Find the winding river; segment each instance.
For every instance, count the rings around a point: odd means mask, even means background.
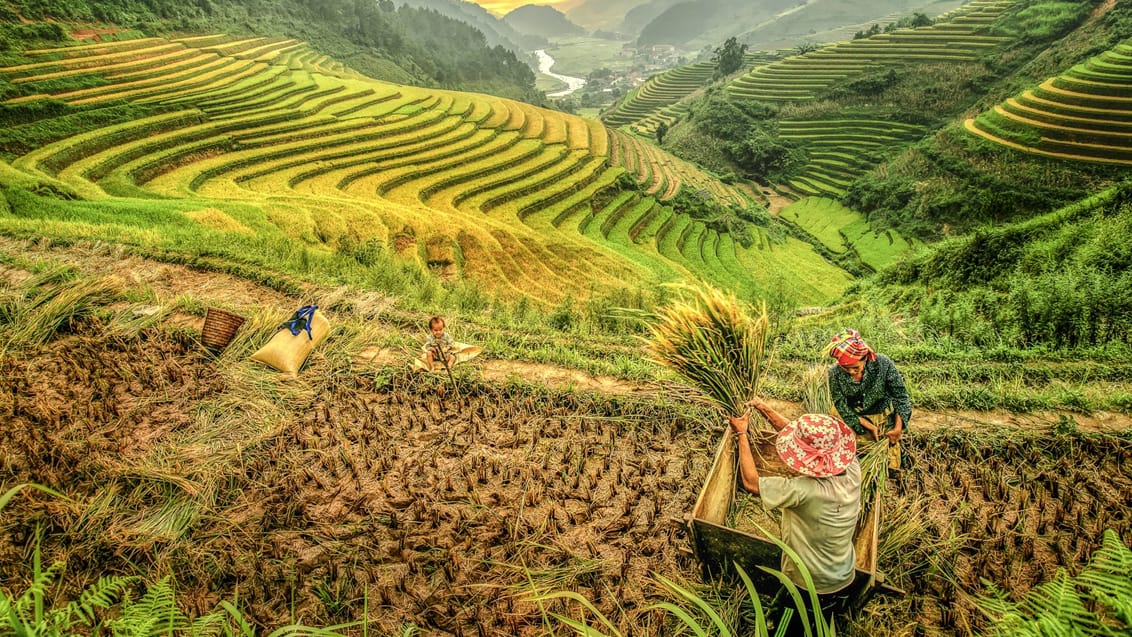
[[[586,84],[586,79],[557,74],[551,71],[555,61],[545,50],[540,49],[535,51],[538,61],[539,72],[564,82],[567,84],[567,88],[563,90],[552,93],[548,93],[546,97],[562,97],[570,94],[576,91]]]

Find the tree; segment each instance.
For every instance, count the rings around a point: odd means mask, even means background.
[[[724,77],[738,70],[742,67],[744,56],[748,48],[748,44],[739,44],[735,37],[729,37],[722,46],[715,49],[712,60],[717,66],[715,73],[715,78]]]
[[[924,13],[914,12],[911,24],[912,27],[919,27],[930,26],[933,24],[933,20]]]
[[[663,139],[669,129],[668,123],[664,122],[660,122],[656,128],[655,133],[658,145],[663,143]]]

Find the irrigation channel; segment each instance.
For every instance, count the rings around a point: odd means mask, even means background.
[[[558,74],[551,71],[555,61],[545,50],[539,49],[534,52],[538,58],[539,72],[566,83],[568,88],[556,92],[547,94],[548,97],[562,97],[570,94],[582,88],[586,84],[586,79]]]

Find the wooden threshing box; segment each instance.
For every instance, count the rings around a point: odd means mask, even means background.
[[[693,549],[706,578],[734,575],[733,563],[738,563],[751,578],[759,591],[769,595],[774,593],[779,585],[778,579],[757,567],[762,566],[780,569],[781,550],[770,539],[727,526],[727,522],[736,499],[738,484],[737,447],[728,428],[724,433],[716,451],[713,463],[688,521],[693,542]],[[862,516],[855,535],[857,577],[851,586],[856,589],[858,603],[864,603],[883,579],[877,572],[877,539],[880,511],[879,498],[874,496],[872,501],[862,503]],[[787,469],[776,453],[774,433],[752,432],[751,439],[760,475],[783,475]]]

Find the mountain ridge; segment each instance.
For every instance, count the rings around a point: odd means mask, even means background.
[[[536,5],[528,4],[513,9],[503,17],[503,21],[519,32],[534,36],[543,37],[575,35],[586,33],[583,28],[569,21],[566,15],[549,5]]]

